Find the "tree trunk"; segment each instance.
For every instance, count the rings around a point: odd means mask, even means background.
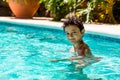
[[[108,3],[106,10],[106,17],[105,22],[109,22],[115,24],[117,23],[117,22],[114,17],[113,14],[113,10],[114,0],[109,0]]]

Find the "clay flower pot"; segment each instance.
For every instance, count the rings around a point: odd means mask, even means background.
[[[9,6],[16,18],[32,18],[36,12],[40,5],[39,1],[41,0],[7,0]]]

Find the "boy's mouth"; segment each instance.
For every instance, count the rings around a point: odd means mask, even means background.
[[[69,39],[71,42],[76,40],[74,39]]]

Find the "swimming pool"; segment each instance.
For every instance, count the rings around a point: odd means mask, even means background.
[[[38,27],[38,25],[22,24],[15,23],[11,22],[6,22],[2,21],[4,22],[0,22],[0,80],[88,80],[92,79],[103,80],[120,80],[120,39],[118,38],[114,38],[107,36],[108,37],[97,34],[94,34],[90,32],[86,32],[85,37],[84,35],[84,40],[90,47],[92,51],[93,55],[103,57],[103,58],[100,62],[96,63],[84,68],[83,73],[84,74],[79,73],[74,67],[69,64],[72,64],[68,61],[63,61],[55,63],[48,62],[50,61],[48,60],[62,58],[71,56],[69,52],[68,52],[71,45],[66,38],[64,32],[60,29],[49,28],[46,26],[42,25]]]

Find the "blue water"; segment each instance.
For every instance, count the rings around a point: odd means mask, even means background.
[[[84,68],[82,72],[78,70],[68,61],[62,61],[55,63],[50,62],[51,58],[52,59],[66,58],[71,56],[69,50],[70,47],[72,46],[66,38],[64,32],[60,29],[47,28],[47,26],[40,26],[40,24],[38,29],[38,25],[21,24],[8,22],[0,22],[0,80],[120,80],[120,39],[116,38],[109,37],[98,35],[100,34],[91,34],[91,32],[86,32],[83,38],[86,43],[88,44],[92,51],[93,55],[97,56],[98,57],[103,57],[103,59],[99,62],[93,64]]]

